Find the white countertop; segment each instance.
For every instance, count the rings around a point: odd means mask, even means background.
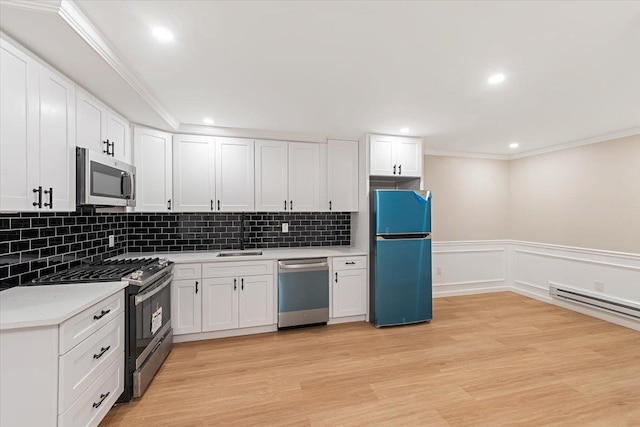
[[[97,283],[88,283],[14,287],[4,291],[0,292],[0,330],[55,325],[61,323],[89,307],[112,295],[127,286],[127,282],[101,282]]]
[[[367,252],[353,247],[341,247],[336,246],[332,247],[292,248],[257,249],[262,251],[262,255],[248,256],[218,257],[220,251],[188,252],[158,252],[130,253],[118,256],[112,259],[128,258],[151,257],[164,257],[176,263],[198,263],[203,262],[272,260],[287,259],[344,256],[354,256],[367,255]],[[255,249],[249,249],[246,251],[251,251]],[[233,252],[229,250],[224,252]]]

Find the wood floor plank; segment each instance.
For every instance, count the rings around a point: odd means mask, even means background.
[[[177,344],[142,399],[113,408],[103,422],[102,426],[354,426],[362,425],[401,426],[496,426],[509,425],[640,426],[640,333],[596,319],[509,292],[434,299],[434,320],[429,324],[377,329],[363,322],[215,340]]]

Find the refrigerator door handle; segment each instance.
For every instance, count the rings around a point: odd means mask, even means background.
[[[429,233],[419,234],[414,234],[406,235],[408,234],[388,235],[377,235],[375,239],[379,241],[388,240],[431,240],[431,235]]]

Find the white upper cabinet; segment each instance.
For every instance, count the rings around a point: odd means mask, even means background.
[[[30,57],[4,40],[0,38],[0,210],[17,211],[34,210],[33,202],[38,198],[33,192],[39,185],[38,120],[38,64]]]
[[[412,138],[398,138],[395,145],[396,153],[396,162],[398,166],[398,176],[418,177],[422,177],[422,167],[423,163],[422,148],[422,142],[420,139]]]
[[[113,156],[118,159],[128,163],[132,163],[131,143],[130,139],[131,135],[129,123],[123,118],[114,112],[108,110],[107,113],[106,138],[109,142],[111,146],[110,151],[114,152]]]
[[[316,211],[320,210],[320,145],[309,143],[292,143],[289,143],[289,175],[288,180],[289,186],[289,210],[294,211]]]
[[[370,140],[371,159],[370,168],[370,175],[382,175],[380,176],[394,175],[395,155],[394,147],[395,143],[395,138],[391,136],[377,135],[371,135]]]
[[[172,210],[172,134],[150,129],[134,127],[134,164],[136,168],[136,204],[135,211],[140,212],[166,212]]]
[[[43,187],[43,205],[47,210],[60,211],[74,211],[76,207],[76,160],[74,127],[75,129],[75,87],[72,82],[40,66],[40,109],[39,132],[40,182]]]
[[[422,174],[422,140],[418,138],[414,138],[380,135],[370,135],[370,175],[377,176],[413,177],[420,178]]]
[[[256,211],[317,211],[321,209],[321,144],[278,141],[264,141],[258,140],[255,145],[256,149],[255,206]]]
[[[255,143],[255,207],[256,211],[283,211],[288,209],[288,142],[280,141],[257,140]]]
[[[350,212],[358,211],[358,141],[352,141],[329,140],[327,145],[328,159],[327,179],[328,181],[328,207],[329,211]]]
[[[215,138],[206,136],[180,135],[174,135],[173,141],[173,180],[174,210],[186,212],[218,210],[215,195],[215,177],[214,168]]]
[[[219,211],[254,211],[254,140],[234,138],[216,138],[215,170],[216,176],[216,203],[215,208]]]
[[[75,143],[74,134],[75,89],[72,82],[37,62],[27,54],[4,39],[0,40],[0,210],[27,211],[75,211]]]
[[[126,120],[111,110],[96,98],[81,89],[77,89],[76,100],[76,137],[77,145],[96,152],[100,152],[114,157],[129,164],[132,160],[130,134],[130,125]]]
[[[107,145],[106,138],[107,116],[107,109],[105,105],[89,94],[78,88],[76,95],[76,141],[78,146],[86,148],[93,151],[107,154],[111,147]]]

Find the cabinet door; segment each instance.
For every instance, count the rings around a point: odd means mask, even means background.
[[[254,140],[234,138],[216,138],[216,163],[215,167],[216,181],[216,204],[215,209],[221,211],[252,211],[254,207]]]
[[[260,275],[258,276],[249,276],[240,278],[239,317],[239,327],[242,328],[274,324],[274,312],[273,275]]]
[[[200,279],[192,279],[190,280],[174,280],[171,285],[171,308],[172,316],[171,321],[174,335],[202,332],[202,283]]]
[[[343,212],[354,212],[358,210],[358,142],[354,141],[348,141],[328,140],[328,194],[329,210]]]
[[[112,145],[112,149],[114,153],[114,157],[117,159],[127,163],[131,163],[131,152],[130,129],[129,123],[125,119],[109,110],[107,112],[107,120],[106,137]]]
[[[377,135],[370,135],[370,152],[371,156],[370,163],[370,175],[379,176],[394,176],[394,166],[395,164],[397,169],[394,146],[395,138],[391,136]]]
[[[255,142],[255,209],[260,212],[269,211],[283,211],[288,210],[288,142],[282,141],[261,141],[259,140]]]
[[[134,131],[134,164],[136,168],[136,204],[135,211],[140,212],[164,212],[171,211],[172,193],[172,149],[171,134],[154,130],[136,127]]]
[[[76,92],[76,141],[77,145],[94,151],[106,154],[107,150],[106,140],[107,118],[107,110],[105,105],[84,91],[78,89]]]
[[[240,286],[239,279],[235,277],[226,277],[222,278],[203,279],[202,326],[202,332],[232,329],[238,328],[238,295],[240,291]]]
[[[348,270],[334,272],[333,282],[332,303],[332,313],[333,317],[340,317],[360,315],[366,314],[366,269]]]
[[[32,205],[36,199],[33,190],[38,187],[39,176],[38,129],[38,65],[33,59],[4,40],[0,39],[0,211],[31,211],[37,209]]]
[[[39,131],[40,185],[44,187],[43,202],[43,209],[49,211],[76,211],[76,185],[75,176],[76,168],[75,137],[74,133],[75,125],[75,87],[72,82],[48,70],[44,66],[40,66],[40,114]]]
[[[173,179],[174,210],[186,212],[203,211],[214,211],[215,192],[214,179],[214,161],[215,141],[213,137],[182,135],[174,135],[173,164],[174,179]]]
[[[395,145],[396,155],[396,160],[398,168],[398,176],[417,177],[421,177],[422,173],[423,158],[422,153],[422,142],[420,139],[410,138],[398,138]]]
[[[319,169],[320,163],[320,153],[319,144],[305,143],[289,143],[289,175],[288,179],[289,197],[289,208],[294,211],[318,211],[320,208],[320,187],[319,183],[320,179]]]

